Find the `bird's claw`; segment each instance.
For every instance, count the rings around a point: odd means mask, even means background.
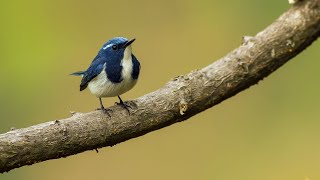
[[[119,102],[121,103],[116,102],[115,104],[120,106],[128,111],[129,115],[131,114],[129,108],[132,109],[132,107],[126,103],[124,102]]]
[[[113,111],[110,109],[102,108],[98,108],[95,110],[100,110],[104,113],[102,114],[106,114],[110,117],[112,116],[108,113],[111,112]],[[109,111],[110,112],[108,112],[108,111]]]

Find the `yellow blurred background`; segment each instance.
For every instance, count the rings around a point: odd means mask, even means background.
[[[135,54],[141,62],[142,70],[138,84],[134,89],[122,96],[124,100],[133,99],[160,88],[171,78],[203,67],[222,57],[227,53],[241,44],[241,38],[245,35],[254,35],[263,29],[290,7],[287,0],[272,0],[268,1],[252,0],[237,0],[219,1],[201,0],[125,1],[72,1],[12,0],[0,2],[0,65],[1,69],[0,108],[0,133],[5,133],[12,127],[21,128],[52,120],[69,117],[69,111],[87,112],[93,110],[99,106],[98,100],[87,91],[79,93],[80,78],[69,76],[71,72],[86,69],[102,45],[110,38],[120,36],[137,39],[133,46]],[[52,180],[125,179],[136,180],[147,179],[159,180],[168,179],[176,179],[191,180],[195,179],[260,180],[301,180],[308,176],[311,180],[320,178],[320,133],[319,129],[320,123],[320,85],[319,81],[320,73],[320,43],[316,42],[304,52],[257,85],[218,105],[188,120],[112,147],[100,149],[98,154],[93,150],[63,159],[53,160],[13,170],[8,173],[0,175],[1,180]],[[104,99],[105,106],[113,105],[117,98]]]

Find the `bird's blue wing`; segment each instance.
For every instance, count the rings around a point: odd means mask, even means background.
[[[92,62],[88,69],[85,71],[80,85],[80,91],[85,90],[88,85],[89,82],[101,73],[104,67],[104,65],[106,61],[105,59],[98,55]]]
[[[132,54],[133,69],[132,74],[132,78],[134,79],[138,79],[140,71],[140,64],[136,57]]]

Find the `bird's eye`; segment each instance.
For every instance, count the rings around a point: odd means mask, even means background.
[[[118,48],[118,46],[117,45],[113,45],[112,48],[113,50],[117,50]]]

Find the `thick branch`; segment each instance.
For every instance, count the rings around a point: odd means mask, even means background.
[[[124,141],[189,118],[217,104],[256,83],[274,71],[290,59],[294,57],[314,41],[320,35],[320,0],[307,0],[297,3],[272,24],[254,37],[244,39],[243,44],[218,61],[200,70],[196,70],[186,75],[177,77],[155,92],[150,93],[130,102],[134,109],[129,117],[127,111],[117,106],[111,107],[113,111],[110,118],[98,111],[82,114],[78,113],[69,118],[45,123],[22,129],[13,130],[0,135],[0,172],[5,172],[15,168],[51,159],[65,157],[85,151],[107,146],[111,146]]]

